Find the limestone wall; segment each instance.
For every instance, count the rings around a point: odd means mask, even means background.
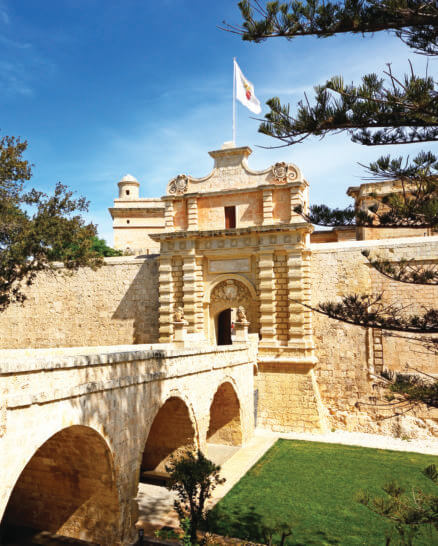
[[[105,265],[96,271],[87,268],[71,274],[62,268],[53,273],[43,273],[38,276],[35,282],[27,291],[27,300],[21,305],[13,304],[0,315],[0,348],[33,348],[107,345],[156,342],[158,335],[158,313],[157,264],[155,258],[141,259],[123,257],[107,259]]]
[[[329,427],[336,428],[405,435],[421,435],[433,431],[438,432],[438,413],[431,410],[422,410],[397,419],[381,419],[390,413],[381,407],[372,406],[373,401],[383,402],[384,391],[379,388],[374,376],[383,368],[395,370],[405,370],[406,363],[430,373],[438,374],[438,355],[426,349],[423,343],[398,336],[384,334],[380,331],[368,330],[336,321],[314,312],[314,326],[317,355],[319,362],[315,370],[322,399],[328,413]],[[383,293],[385,301],[389,303],[399,302],[407,308],[406,312],[417,312],[422,306],[438,308],[438,287],[403,284],[386,278],[370,267],[360,252],[365,248],[379,249],[379,253],[395,260],[402,258],[413,258],[421,263],[438,260],[438,236],[394,241],[361,241],[312,245],[312,302],[314,306],[319,302],[335,300],[341,296],[354,293]],[[371,403],[370,407],[364,403],[355,408],[357,402]]]

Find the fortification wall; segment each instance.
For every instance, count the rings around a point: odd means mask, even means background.
[[[123,257],[106,259],[105,265],[95,271],[87,268],[71,273],[62,268],[52,272],[46,272],[39,274],[34,284],[26,289],[27,299],[23,304],[14,304],[0,314],[0,348],[33,348],[90,346],[157,342],[158,336],[158,267],[155,258],[139,259]]]
[[[317,355],[319,362],[315,370],[322,400],[326,408],[330,428],[354,431],[377,432],[410,436],[419,436],[433,432],[438,433],[438,411],[423,408],[396,419],[383,419],[394,412],[372,403],[384,403],[385,392],[375,377],[382,368],[403,371],[409,365],[429,373],[438,374],[438,355],[410,335],[408,340],[402,336],[354,326],[331,319],[314,312],[313,320]],[[406,284],[390,280],[371,267],[361,253],[366,248],[375,250],[391,259],[413,258],[420,263],[438,261],[438,237],[385,241],[358,241],[312,245],[311,271],[312,299],[313,307],[320,302],[335,300],[344,295],[356,293],[383,293],[384,301],[390,303],[398,302],[406,308],[407,313],[414,313],[425,307],[438,307],[438,287]]]

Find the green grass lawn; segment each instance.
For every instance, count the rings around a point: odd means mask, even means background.
[[[407,452],[398,452],[315,442],[279,440],[233,488],[215,508],[209,518],[211,530],[221,534],[255,541],[260,540],[260,527],[263,523],[269,525],[276,522],[286,522],[292,525],[294,531],[287,544],[294,545],[329,544],[352,545],[385,545],[385,534],[391,527],[386,521],[355,501],[355,496],[359,490],[367,490],[373,495],[384,495],[380,487],[393,479],[410,491],[413,485],[431,493],[436,491],[436,486],[421,473],[424,468],[433,463],[438,464],[438,457]],[[414,544],[438,544],[436,535],[427,534]]]

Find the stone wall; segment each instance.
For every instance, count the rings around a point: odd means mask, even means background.
[[[62,268],[50,273],[40,273],[34,284],[26,290],[27,299],[22,305],[16,304],[12,305],[0,314],[0,348],[33,348],[107,345],[155,342],[158,338],[158,270],[155,258],[139,259],[124,257],[106,259],[106,264],[96,271],[87,268],[71,273]]]
[[[326,408],[330,427],[353,431],[376,432],[404,435],[420,436],[438,430],[438,412],[425,408],[396,419],[381,419],[389,415],[389,411],[372,404],[384,402],[385,391],[381,389],[375,377],[382,368],[404,371],[407,363],[429,373],[438,373],[438,355],[428,350],[418,341],[350,325],[314,313],[314,329],[319,363],[315,370],[323,404]],[[430,262],[432,257],[438,257],[438,237],[415,239],[400,239],[396,241],[370,241],[312,245],[312,306],[324,301],[333,301],[344,295],[356,293],[384,293],[384,301],[391,303],[399,302],[408,307],[406,313],[418,311],[423,306],[438,307],[438,287],[403,284],[384,277],[371,267],[361,253],[365,247],[395,260],[402,258],[413,258],[421,263]]]

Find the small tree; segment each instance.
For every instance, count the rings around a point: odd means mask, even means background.
[[[429,527],[431,533],[437,538],[438,526],[438,494],[427,494],[420,490],[412,490],[411,494],[406,494],[404,489],[394,482],[390,482],[382,488],[386,495],[385,497],[376,497],[372,498],[368,492],[360,492],[357,497],[358,501],[375,513],[385,518],[391,522],[399,537],[401,544],[411,545],[424,527]],[[432,464],[422,472],[425,476],[438,485],[438,475],[436,466]],[[391,537],[387,537],[386,544],[391,544]]]
[[[197,532],[200,525],[205,519],[205,503],[212,495],[212,493],[216,486],[225,482],[225,479],[219,477],[220,467],[205,457],[199,449],[197,452],[187,451],[180,459],[172,458],[169,465],[166,465],[166,471],[169,473],[170,479],[166,488],[177,492],[178,497],[174,502],[174,507],[182,524],[184,520],[190,520],[189,530],[190,540],[192,544],[197,544]]]
[[[31,165],[22,157],[27,147],[27,142],[14,137],[5,136],[0,139],[0,311],[4,310],[10,303],[24,301],[26,297],[22,289],[24,284],[28,286],[32,284],[38,272],[50,268],[53,261],[61,258],[65,267],[72,270],[85,266],[97,267],[103,263],[101,255],[92,248],[92,240],[96,233],[96,227],[91,223],[87,224],[81,214],[88,210],[88,202],[82,197],[76,199],[68,188],[60,183],[56,185],[52,196],[33,189],[26,189],[26,183],[31,179]]]

